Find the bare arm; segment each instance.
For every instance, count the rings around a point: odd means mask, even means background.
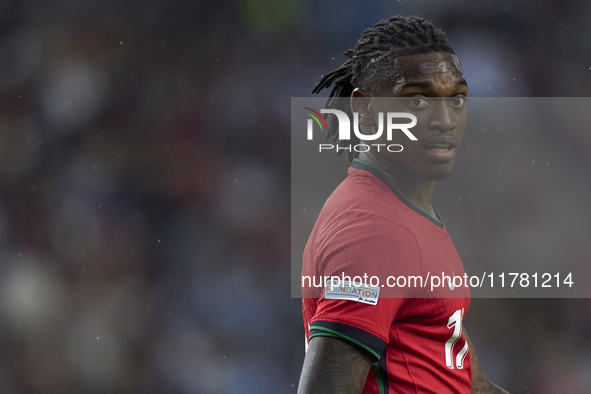
[[[472,393],[505,394],[509,394],[508,392],[500,388],[492,383],[486,376],[482,370],[476,351],[464,327],[463,328],[463,332],[466,339],[468,343],[471,357],[472,375]]]
[[[344,340],[331,337],[315,337],[310,342],[306,354],[297,394],[333,393],[344,394],[357,394],[361,393],[368,375],[372,360],[372,356],[366,351],[355,345]]]

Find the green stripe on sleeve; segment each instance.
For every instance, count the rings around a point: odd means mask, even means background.
[[[367,346],[360,342],[346,335],[342,334],[337,331],[327,328],[319,326],[312,325],[309,330],[319,330],[330,334],[335,337],[347,340],[361,347],[371,353],[378,360],[380,359],[380,355],[379,355],[373,350]],[[310,336],[310,339],[315,336],[319,336],[321,334],[317,333]]]

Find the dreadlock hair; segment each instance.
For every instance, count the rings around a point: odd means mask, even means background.
[[[352,114],[349,100],[343,100],[342,97],[350,98],[353,91],[357,87],[366,88],[383,80],[396,77],[399,71],[394,68],[396,58],[409,55],[437,52],[455,53],[449,44],[445,33],[431,23],[418,16],[395,16],[388,19],[381,20],[372,27],[365,30],[353,48],[343,52],[349,59],[342,64],[339,68],[323,76],[311,93],[316,94],[322,90],[333,85],[332,89],[326,104],[326,108],[344,111],[352,120]],[[327,139],[333,137],[333,143],[338,141],[338,147],[344,147],[361,143],[359,139],[352,132],[350,141],[338,140],[338,124],[335,116],[330,115]],[[346,158],[350,163],[360,154],[351,149],[346,151]],[[340,155],[344,150],[337,150]]]

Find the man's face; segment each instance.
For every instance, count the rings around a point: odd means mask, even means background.
[[[456,55],[445,53],[429,53],[401,57],[393,67],[397,67],[396,77],[379,83],[379,96],[397,98],[393,100],[380,100],[374,92],[371,97],[373,109],[371,113],[377,126],[377,112],[406,112],[414,114],[417,118],[417,125],[410,130],[419,141],[411,141],[401,130],[394,130],[391,141],[386,140],[386,129],[380,139],[370,143],[400,144],[404,148],[402,152],[389,152],[380,148],[380,153],[386,161],[394,161],[423,178],[436,181],[444,179],[449,175],[467,119],[465,103],[468,88],[463,76],[460,63]],[[394,123],[403,123],[409,121],[395,119]],[[384,128],[386,123],[384,118]]]

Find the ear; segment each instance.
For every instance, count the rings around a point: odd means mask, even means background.
[[[369,93],[365,90],[360,88],[355,88],[351,95],[350,103],[352,112],[357,112],[359,115],[359,123],[364,126],[373,126],[374,124],[373,118],[371,112],[371,97]]]

